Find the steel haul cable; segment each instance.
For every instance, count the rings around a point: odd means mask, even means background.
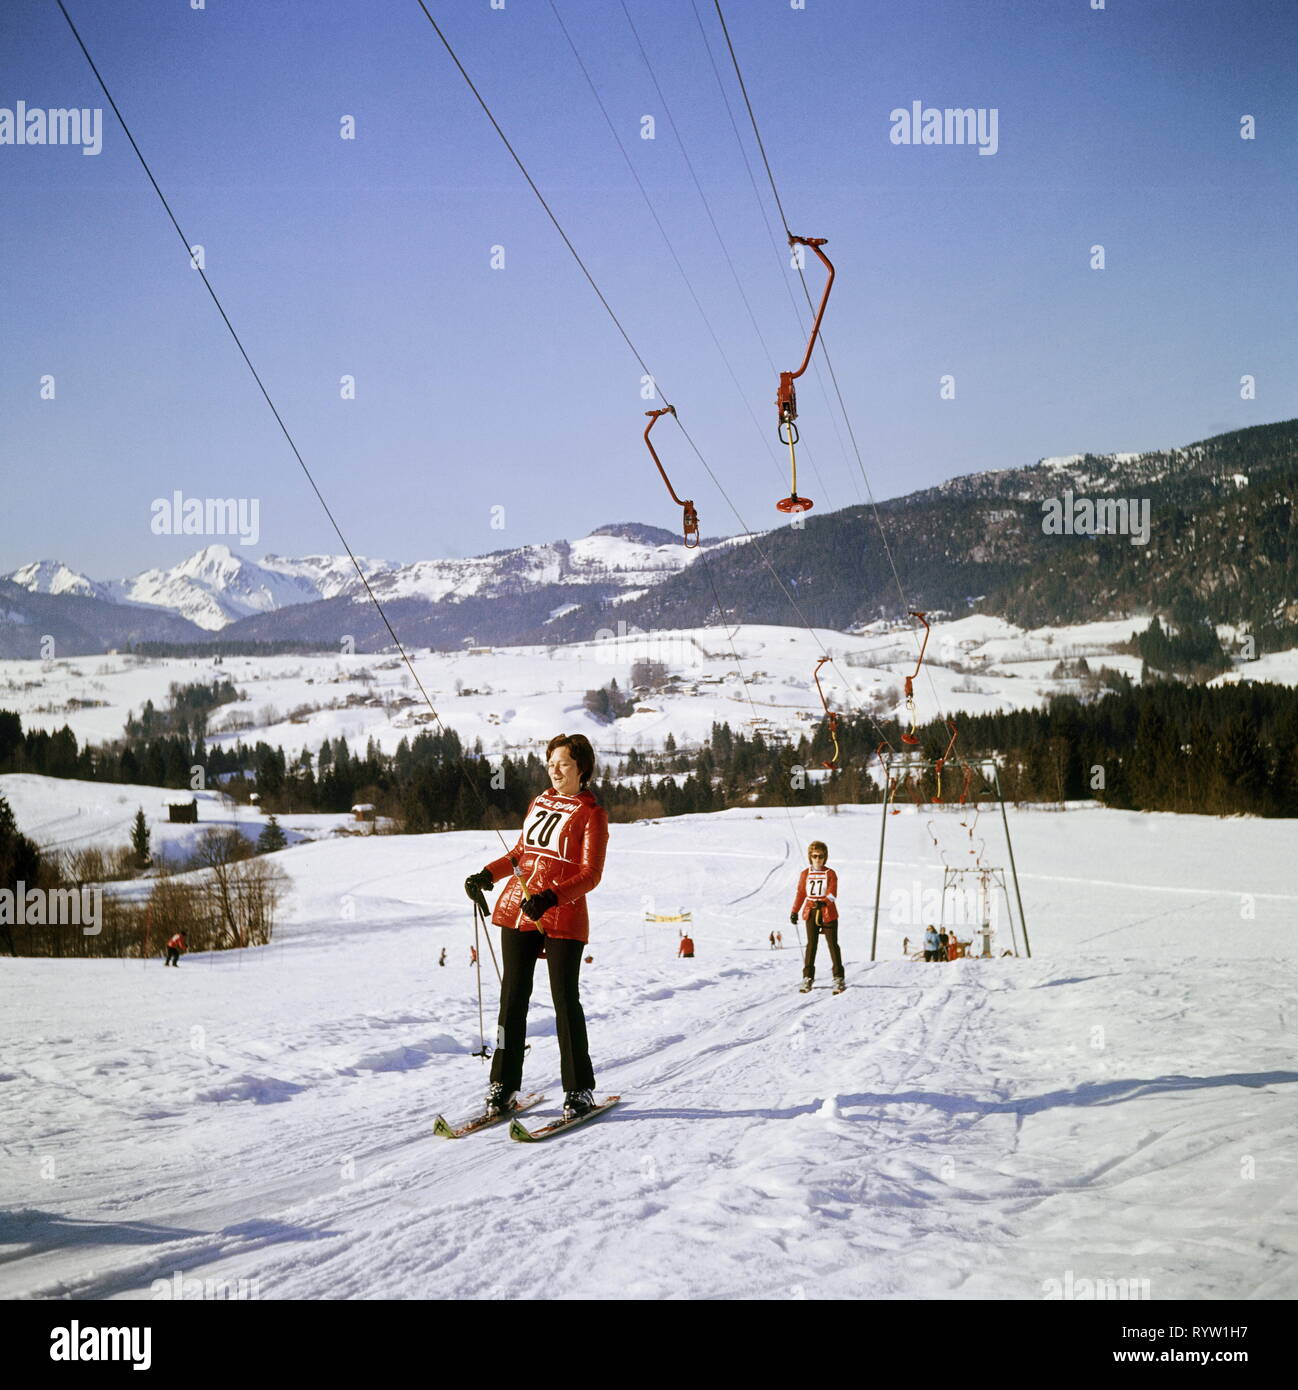
[[[691,0],[691,6],[707,57],[746,171],[751,188],[769,240],[777,259],[783,263],[784,255],[777,244],[765,203],[761,197],[748,155],[739,132],[732,108],[718,69],[696,0]],[[812,368],[845,465],[848,461],[838,418],[833,412],[820,370],[818,362],[813,360]],[[780,279],[799,327],[805,332],[806,328],[787,276],[781,273]],[[803,444],[804,451],[819,477],[819,469],[809,447]],[[863,504],[865,500],[856,484],[857,494]]]
[[[449,736],[452,731],[445,725],[352,549],[208,277],[203,267],[195,265],[205,288],[351,562],[369,599],[398,651],[424,701],[441,730]],[[646,376],[655,381],[665,401],[667,397],[581,257],[446,38],[422,0],[416,0],[591,287]],[[64,4],[58,0],[60,11],[108,101],[192,263],[193,248]],[[824,652],[824,646],[696,444],[677,416],[677,425],[721,494],[803,625]],[[458,767],[485,813],[490,808],[462,758],[457,758]],[[499,828],[492,827],[507,855],[510,851]],[[869,716],[876,730],[886,738],[875,719]]]
[[[747,151],[740,136],[739,132],[725,87],[713,56],[711,43],[699,12],[697,0],[691,0],[691,5],[704,49],[726,111],[754,196],[755,201],[772,248],[778,260],[783,264],[783,254],[777,244],[767,211],[766,205],[760,195]],[[813,360],[812,365],[821,394],[825,402],[828,414],[846,463],[846,450],[844,446],[837,416],[833,413],[819,368],[818,363]],[[781,275],[781,282],[784,286],[792,309],[799,326],[803,327],[802,320],[792,289],[789,285],[787,276]],[[803,277],[802,285],[808,308],[814,316],[815,308]],[[860,460],[858,450],[858,470],[868,489],[869,483]],[[779,203],[778,191],[775,187],[773,178],[771,178],[772,189],[776,196],[776,202]],[[808,457],[811,461],[819,477],[819,470],[808,449]],[[740,80],[740,84],[746,95],[741,72],[739,74],[736,63],[737,74]],[[761,144],[759,135],[759,144],[765,162],[765,149]],[[842,409],[842,400],[840,394],[840,408],[846,420],[846,411]],[[768,174],[770,178],[770,169],[768,161],[766,165]],[[788,230],[787,221],[784,223],[787,236]],[[783,222],[783,210],[781,205],[780,211]],[[753,113],[749,105],[750,119]],[[858,496],[862,495],[858,486]],[[871,492],[870,498],[872,504],[873,496]],[[734,56],[732,48],[732,61]],[[903,602],[906,602],[902,594]]]
[[[444,724],[417,671],[304,458],[203,267],[196,264],[201,280],[301,469],[344,548],[368,597],[440,729],[449,736],[451,732]],[[524,166],[421,0],[420,6],[444,44],[590,284],[645,373],[652,378],[647,365]],[[132,148],[193,264],[193,249],[169,203],[64,4],[59,0],[59,7],[75,39],[129,141]],[[723,495],[809,632],[810,626],[744,522],[686,430],[682,431]],[[461,757],[458,761],[460,773],[469,784],[483,811],[490,809]],[[498,827],[492,827],[507,855],[510,849]]]
[[[772,373],[776,370],[770,351],[719,227],[711,206],[661,86],[649,56],[629,11],[625,0],[620,0],[621,7],[674,136],[689,174],[707,215],[708,219],[755,334],[762,348]],[[807,457],[821,483],[822,493],[826,492],[817,466],[809,451]]]
[[[644,371],[654,382],[692,448],[730,505],[741,525],[784,590],[804,626],[812,630],[763,552],[755,544],[749,528],[712,473],[696,444],[685,429],[656,376],[650,371],[643,357],[635,348],[621,323],[613,313],[606,297],[600,292],[591,275],[552,211],[528,173],[521,160],[487,106],[485,101],[469,77],[465,69],[425,6],[421,3],[422,9],[450,54],[517,165],[571,252],[617,326]],[[645,202],[651,216],[660,233],[723,360],[742,396],[742,389],[717,336],[708,318],[653,203],[620,138],[572,37],[563,21],[554,0],[549,0],[550,7],[558,24],[591,91]],[[655,73],[629,13],[624,3],[622,8],[668,118],[694,182],[735,280],[739,284],[738,277],[708,201],[703,191]],[[729,626],[725,621],[725,612],[706,552],[701,551],[700,556],[719,616],[726,631],[727,642],[740,675],[742,689],[755,721],[759,718],[743,672],[743,663],[740,658]],[[770,353],[753,316],[751,306],[740,284],[740,293],[755,330],[770,363]],[[765,442],[765,434],[760,429],[754,416],[754,423]],[[791,817],[791,810],[786,803],[786,813]],[[875,729],[882,734],[876,722]]]
[[[896,584],[903,612],[910,612],[910,605],[892,555],[877,503],[865,469],[861,452],[832,363],[827,343],[822,334],[821,345],[840,408],[866,488],[888,564]],[[780,217],[786,233],[790,233],[788,221],[757,121],[755,113],[719,0],[712,0],[726,43]],[[937,710],[941,716],[942,708],[931,672],[927,674]],[[803,277],[803,287],[809,307],[814,309],[810,292]]]
[[[415,0],[541,206],[643,372],[654,384],[665,406],[673,404],[660,379],[651,370],[564,228],[441,28],[423,0]],[[766,554],[677,413],[673,411],[675,421],[696,456],[733,513],[748,539],[773,577],[801,622],[824,653],[825,648]],[[883,738],[888,738],[871,714],[866,715]]]
[[[885,555],[896,585],[903,612],[912,612],[892,554],[877,502],[864,467],[864,462],[832,361],[827,343],[822,337],[821,344],[828,369],[867,493]],[[787,234],[791,234],[787,218],[734,47],[719,0],[712,0],[722,30],[771,188],[774,200]],[[946,720],[931,669],[925,669],[929,685],[939,717]],[[814,312],[813,302],[804,276],[802,282],[808,308]],[[979,848],[976,863],[982,863],[982,847]],[[918,646],[918,634],[912,631],[912,636]],[[920,648],[920,661],[922,665],[924,646]],[[924,647],[927,642],[928,633],[926,624]]]
[[[780,467],[765,431],[761,427],[744,392],[742,384],[730,361],[675,248],[659,216],[656,208],[617,131],[615,126],[568,29],[558,11],[555,0],[549,0],[550,7],[615,141],[698,312],[722,359],[773,466],[779,471]]]
[[[410,657],[395,631],[339,524],[316,482],[308,466],[202,266],[194,264],[192,247],[103,77],[90,54],[62,0],[58,0],[61,12],[179,237],[190,259],[255,382],[355,569],[364,589],[409,671],[424,701],[444,734],[451,735],[427,692]],[[483,796],[462,758],[457,758],[459,768],[484,812],[492,809]],[[492,827],[508,857],[510,848],[498,828]]]

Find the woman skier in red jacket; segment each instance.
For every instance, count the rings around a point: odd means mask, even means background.
[[[509,1112],[521,1087],[527,1015],[536,964],[543,951],[547,961],[560,1050],[565,1118],[573,1118],[592,1110],[595,1083],[577,982],[589,931],[585,896],[600,883],[608,837],[607,814],[588,787],[595,765],[594,751],[585,735],[556,735],[547,746],[547,767],[552,787],[532,799],[521,834],[512,851],[465,880],[466,893],[473,899],[507,876],[510,882],[496,904],[491,921],[501,927],[503,970],[497,1039],[487,1100],[488,1115]]]
[[[836,871],[827,867],[827,846],[817,839],[808,846],[809,867],[802,870],[790,919],[791,925],[796,925],[800,914],[806,924],[807,938],[801,993],[812,989],[815,962],[819,937],[823,934],[829,949],[834,978],[834,993],[845,989],[844,972],[837,939],[837,912],[836,908],[837,880]]]

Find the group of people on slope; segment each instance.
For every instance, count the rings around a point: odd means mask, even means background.
[[[963,945],[959,941],[955,932],[938,931],[932,924],[926,928],[924,939],[924,961],[945,961],[959,959],[963,954]]]
[[[478,956],[476,947],[470,945],[469,949],[470,957],[468,963],[471,968],[478,964]],[[437,962],[439,966],[445,967],[446,963],[447,952],[446,948],[442,948]]]

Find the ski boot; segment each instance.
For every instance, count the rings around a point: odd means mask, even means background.
[[[596,1107],[592,1089],[584,1089],[565,1092],[563,1107],[563,1119],[570,1120],[578,1118],[588,1113]]]
[[[846,987],[844,976],[835,976],[833,984],[833,994],[842,993]]]
[[[804,978],[800,986],[799,992],[810,992],[813,986],[813,981],[812,977],[804,977]]]
[[[485,1101],[484,1114],[490,1117],[499,1117],[509,1112],[514,1108],[517,1091],[507,1091],[502,1083],[491,1083]]]

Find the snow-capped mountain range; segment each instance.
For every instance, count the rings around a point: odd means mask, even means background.
[[[966,475],[881,503],[874,516],[861,506],[813,514],[803,533],[777,526],[756,550],[744,535],[710,540],[707,572],[697,571],[678,534],[632,523],[601,527],[582,539],[517,547],[476,557],[362,562],[368,582],[408,642],[440,649],[462,645],[587,641],[612,624],[651,630],[706,625],[719,614],[747,623],[789,624],[791,591],[799,594],[799,620],[846,631],[894,609],[897,583],[872,536],[883,525],[892,550],[906,556],[908,602],[924,609],[964,612],[974,605],[1024,626],[1060,625],[1166,610],[1174,594],[1192,592],[1220,624],[1251,612],[1298,622],[1292,563],[1291,501],[1298,472],[1298,420],[1245,428],[1177,448],[1138,453],[1047,456],[1031,466]],[[32,657],[55,643],[64,654],[214,639],[334,650],[345,639],[370,652],[390,644],[390,631],[369,605],[349,559],[335,556],[247,558],[215,543],[175,567],[99,582],[53,559],[27,565],[0,581],[0,656]],[[1042,502],[1071,492],[1139,500],[1149,513],[1149,545],[1122,536],[1055,537],[1042,528]],[[1188,549],[1183,543],[1187,523],[1196,535],[1222,540]]]
[[[151,569],[126,578],[98,582],[54,559],[29,563],[5,577],[33,593],[90,597],[114,603],[159,609],[186,619],[207,630],[216,631],[239,618],[336,595],[344,590],[343,565],[351,572],[351,582],[358,583],[349,559],[323,556],[292,560],[271,555],[258,562],[233,553],[225,544],[215,544],[202,549],[170,569]],[[363,561],[367,574],[377,568],[392,568],[385,562]]]
[[[322,555],[288,558],[269,554],[256,561],[236,553],[224,544],[211,544],[169,569],[150,569],[126,578],[97,581],[55,559],[31,562],[3,577],[32,593],[93,598],[112,603],[160,610],[187,619],[207,631],[217,631],[242,618],[342,596],[364,599],[363,586],[349,557]],[[370,587],[380,599],[411,598],[431,602],[454,601],[506,589],[598,583],[632,592],[641,592],[684,569],[695,555],[667,532],[638,525],[606,526],[579,540],[532,545],[476,557],[421,560],[406,564],[358,556]]]
[[[98,583],[56,560],[40,560],[25,565],[3,577],[31,592],[58,596],[69,595],[115,601],[109,585]]]

